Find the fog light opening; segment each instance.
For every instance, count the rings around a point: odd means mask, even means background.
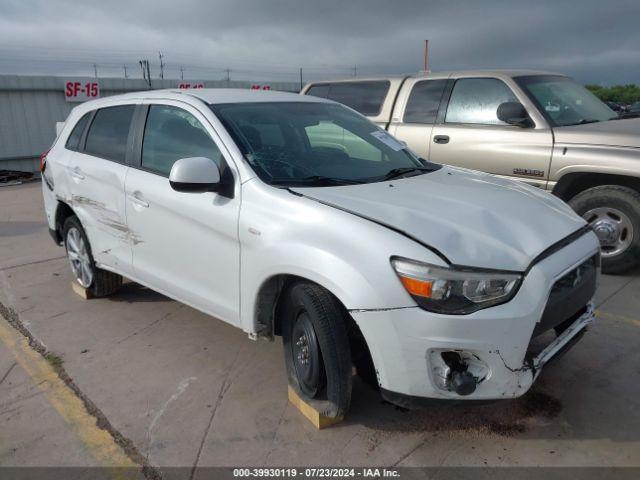
[[[487,364],[481,360],[478,356],[473,353],[465,351],[438,351],[432,353],[432,367],[434,371],[437,386],[442,389],[455,393],[461,396],[467,396],[472,394],[476,389],[478,385],[488,377],[490,371]]]
[[[448,352],[442,352],[441,356],[443,361],[449,368],[447,379],[447,383],[450,390],[462,396],[466,396],[472,394],[476,389],[479,380],[470,372],[468,370],[468,365],[458,352],[450,351]]]

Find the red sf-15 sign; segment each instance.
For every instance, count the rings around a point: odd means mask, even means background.
[[[66,101],[71,102],[83,102],[89,100],[95,99],[100,97],[99,81],[75,80],[70,80],[65,82],[65,87],[64,92]]]
[[[196,81],[195,81],[187,82],[189,81],[179,82],[178,87],[180,89],[200,89],[204,88],[204,82]]]

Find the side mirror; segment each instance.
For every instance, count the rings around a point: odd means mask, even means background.
[[[498,119],[508,124],[526,128],[531,127],[534,125],[525,108],[520,102],[504,102],[497,107],[497,115]]]
[[[220,171],[216,163],[210,159],[203,157],[191,157],[178,160],[173,164],[170,172],[169,179],[170,184],[173,189],[180,192],[184,192],[199,193],[211,191],[217,191],[220,185]]]

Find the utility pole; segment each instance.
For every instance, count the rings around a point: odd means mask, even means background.
[[[158,52],[160,64],[160,79],[163,79],[164,77],[164,65],[163,61],[164,55],[160,52]]]
[[[226,70],[225,68],[226,76],[227,86],[229,86],[230,80],[230,73],[231,71],[228,67]]]
[[[123,64],[124,73],[124,77],[125,79],[128,78],[127,68],[126,63],[124,66]]]
[[[181,80],[185,79],[184,78],[184,71],[183,66],[180,66],[180,72]]]
[[[302,90],[303,86],[303,72],[302,74],[303,69],[301,68],[300,67],[299,72],[300,86],[300,90]]]
[[[98,76],[97,68],[97,64],[94,63],[93,65],[94,71],[94,75],[96,79]]]
[[[353,70],[353,76],[356,77],[357,77],[357,65],[354,65]]]
[[[141,68],[143,76],[143,78],[147,84],[150,90],[151,88],[151,78],[148,59],[138,61]]]
[[[428,40],[425,40],[424,47],[424,60],[423,71],[426,72],[428,71]]]

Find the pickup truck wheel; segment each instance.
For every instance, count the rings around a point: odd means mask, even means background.
[[[569,201],[569,205],[580,215],[591,224],[601,243],[602,269],[603,273],[616,274],[624,272],[634,267],[640,263],[640,193],[630,188],[612,185],[591,188],[577,195]]]
[[[289,384],[301,398],[325,416],[334,418],[345,415],[349,407],[352,385],[352,366],[344,312],[336,298],[323,288],[312,283],[303,282],[292,285],[285,293],[281,313],[284,352]]]
[[[92,254],[90,245],[85,232],[79,220],[76,216],[71,216],[66,219],[63,226],[63,237],[65,247],[72,271],[76,281],[84,288],[90,291],[93,296],[98,297],[102,297],[113,293],[119,289],[122,284],[122,277],[114,273],[106,271],[96,267]]]

